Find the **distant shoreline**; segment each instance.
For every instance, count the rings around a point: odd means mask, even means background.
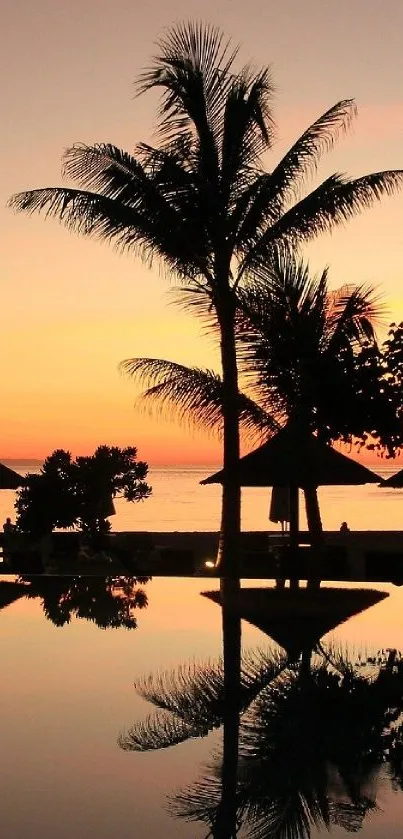
[[[149,464],[149,472],[172,470],[195,471],[213,472],[222,468],[222,464],[218,463],[212,464],[167,464],[155,465]],[[389,460],[384,458],[380,458],[375,460],[365,461],[365,465],[372,469],[376,472],[385,470],[398,471],[401,467],[403,463],[403,459]],[[44,460],[37,458],[2,458],[0,455],[0,462],[12,468],[16,468],[23,465],[38,468],[42,467]]]

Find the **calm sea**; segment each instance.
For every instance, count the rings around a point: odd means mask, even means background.
[[[116,515],[112,520],[113,530],[190,531],[213,531],[219,529],[221,490],[219,485],[200,486],[200,481],[214,471],[215,467],[168,467],[150,469],[148,480],[153,490],[152,496],[143,503],[130,504],[122,500],[115,501]],[[323,487],[318,491],[324,528],[328,530],[338,529],[342,520],[346,520],[351,530],[403,530],[403,490],[380,489],[376,484],[356,487]],[[246,488],[242,490],[242,525],[245,530],[264,530],[268,525],[270,489]],[[0,494],[0,516],[3,522],[7,516],[14,517],[15,492],[2,490]],[[40,470],[40,461],[26,461],[9,460],[4,462],[22,474]],[[398,471],[399,467],[378,461],[372,468],[383,478]],[[301,528],[306,526],[304,506],[301,502]],[[275,529],[276,525],[270,524],[270,529]]]

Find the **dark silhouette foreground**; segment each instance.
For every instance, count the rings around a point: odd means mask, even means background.
[[[119,249],[145,258],[148,263],[157,258],[178,278],[187,294],[180,297],[217,330],[220,342],[222,373],[223,462],[226,473],[223,490],[220,562],[224,572],[236,570],[240,520],[240,488],[235,479],[239,455],[238,364],[236,341],[236,314],[241,290],[251,284],[264,291],[265,281],[258,276],[263,265],[269,267],[278,248],[295,248],[352,217],[386,195],[392,195],[403,183],[402,171],[377,172],[353,180],[334,173],[308,194],[304,191],[307,177],[313,173],[323,152],[331,149],[339,134],[347,129],[356,110],[352,100],[340,101],[309,126],[282,159],[265,171],[263,158],[274,147],[273,86],[269,68],[236,67],[238,52],[214,26],[189,22],[172,27],[159,42],[157,54],[138,80],[137,92],[159,92],[158,145],[138,144],[133,156],[109,143],[77,144],[65,152],[64,173],[77,185],[29,190],[13,196],[10,203],[15,210],[56,217],[72,231],[117,245]]]

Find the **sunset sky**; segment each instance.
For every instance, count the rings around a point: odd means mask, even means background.
[[[217,364],[216,349],[202,334],[201,325],[172,305],[168,281],[154,268],[151,272],[131,256],[118,256],[110,247],[69,234],[57,222],[15,214],[5,207],[10,194],[24,189],[61,184],[60,161],[63,150],[74,142],[110,142],[131,151],[138,141],[152,141],[156,97],[133,98],[133,81],[152,56],[155,40],[165,27],[178,20],[201,17],[221,27],[242,46],[241,60],[272,65],[277,92],[275,108],[279,141],[266,163],[269,169],[310,123],[339,99],[355,97],[360,112],[352,130],[323,161],[319,174],[322,179],[337,170],[354,176],[390,168],[403,168],[403,5],[400,0],[340,0],[336,3],[323,0],[270,2],[227,0],[196,3],[191,0],[139,3],[127,0],[69,0],[63,4],[54,0],[4,0],[0,52],[2,66],[0,215],[1,231],[1,458],[44,457],[58,446],[83,454],[101,444],[138,445],[140,456],[152,464],[220,462],[220,445],[214,440],[137,414],[133,407],[136,393],[132,383],[118,376],[117,362],[131,356],[156,356],[208,367]],[[403,319],[403,196],[386,200],[330,236],[320,238],[306,250],[314,270],[330,265],[331,286],[365,281],[378,285],[390,309],[385,322]]]

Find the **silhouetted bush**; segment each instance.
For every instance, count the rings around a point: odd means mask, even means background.
[[[90,535],[106,533],[111,529],[107,518],[114,514],[113,498],[120,497],[133,502],[143,500],[151,494],[151,488],[145,481],[148,471],[148,463],[136,460],[137,450],[133,447],[124,448],[100,446],[93,455],[77,457],[74,461],[69,452],[60,449],[53,452],[45,461],[39,474],[27,474],[23,488],[19,490],[15,504],[17,512],[16,526],[19,531],[38,537],[57,528],[77,528]]]

